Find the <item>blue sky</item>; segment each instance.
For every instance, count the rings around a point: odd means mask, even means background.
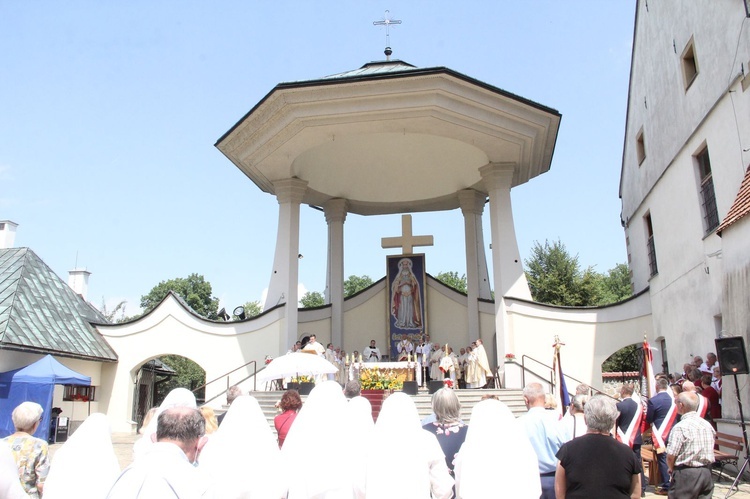
[[[403,23],[389,31],[393,57],[420,67],[443,66],[558,110],[563,116],[551,170],[511,192],[520,255],[526,260],[535,241],[560,239],[582,264],[602,272],[627,261],[618,194],[635,4],[627,1],[474,1],[351,2],[147,1],[110,2],[41,0],[33,2],[0,1],[0,218],[19,223],[15,246],[31,247],[63,280],[76,264],[92,272],[88,298],[96,305],[127,300],[127,315],[137,313],[141,296],[162,280],[199,273],[212,283],[214,293],[228,309],[260,298],[270,278],[277,224],[277,201],[261,191],[212,145],[279,82],[310,79],[353,69],[384,57],[385,29],[372,26],[387,10]],[[363,217],[349,214],[345,226],[345,274],[367,274],[375,280],[385,275],[385,256],[397,251],[380,249],[380,237],[400,235],[400,216]],[[428,272],[465,271],[462,218],[459,211],[413,215],[414,233],[434,235],[435,246],[424,249]],[[302,206],[300,282],[305,289],[323,291],[325,284],[326,225],[322,213]],[[485,240],[491,240],[485,216]]]

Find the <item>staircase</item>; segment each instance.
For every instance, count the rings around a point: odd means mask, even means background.
[[[455,391],[461,403],[461,417],[465,423],[469,423],[472,408],[486,395],[496,395],[501,401],[507,405],[516,417],[525,414],[527,410],[522,395],[522,389],[465,389]],[[256,391],[249,394],[257,399],[270,426],[274,430],[273,419],[279,413],[273,404],[280,400],[283,393],[282,391]],[[425,390],[421,390],[413,398],[421,419],[432,414],[431,401],[431,395]],[[303,403],[306,396],[302,396]]]

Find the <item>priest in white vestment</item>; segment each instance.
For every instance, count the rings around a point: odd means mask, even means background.
[[[333,365],[337,367],[337,357],[335,353],[333,344],[329,343],[324,353],[325,359]],[[334,373],[330,373],[326,376],[328,380],[335,380],[336,374]]]
[[[472,410],[470,423],[466,438],[455,458],[456,497],[462,499],[484,499],[490,497],[505,497],[517,499],[537,499],[542,495],[537,456],[523,428],[506,405],[498,400],[490,399],[478,402]],[[497,449],[508,449],[508,452],[497,452]]]
[[[120,474],[120,466],[112,445],[110,425],[106,415],[101,413],[94,413],[87,417],[81,425],[55,453],[50,466],[50,471],[44,484],[44,499],[67,499],[79,497],[105,497]],[[85,493],[81,493],[81,486],[85,487]]]
[[[311,351],[322,357],[323,357],[325,353],[325,349],[316,339],[316,335],[310,335],[309,341],[302,350],[305,351]]]
[[[440,363],[444,354],[443,350],[441,348],[439,343],[435,343],[433,347],[433,351],[430,358],[430,376],[432,380],[443,380],[444,376],[440,369]]]
[[[414,347],[411,341],[406,337],[397,343],[398,361],[406,361],[410,358],[414,356]]]
[[[364,362],[370,363],[375,362],[379,362],[381,357],[380,349],[376,345],[376,341],[371,339],[370,345],[363,350],[363,358]]]
[[[476,346],[469,355],[469,361],[471,373],[471,378],[467,377],[467,388],[483,388],[487,383],[487,377],[492,374],[484,347],[480,338],[476,342]]]

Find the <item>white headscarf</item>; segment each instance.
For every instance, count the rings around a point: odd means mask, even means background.
[[[538,499],[541,494],[541,488],[537,457],[523,428],[506,405],[500,401],[491,399],[478,402],[472,410],[471,420],[465,441],[455,459],[456,497],[465,499],[484,498],[497,494],[498,484],[502,484],[502,495],[516,499]],[[503,449],[512,449],[512,452],[503,452]]]
[[[176,388],[169,392],[161,404],[144,431],[141,438],[136,441],[133,448],[134,460],[143,455],[149,447],[155,440],[153,436],[156,434],[158,420],[158,416],[166,409],[174,407],[188,407],[197,409],[197,406],[194,394],[185,388]]]
[[[98,498],[105,497],[120,473],[120,467],[112,445],[110,424],[105,414],[95,413],[87,417],[81,425],[56,452],[50,466],[50,471],[44,486],[44,498],[65,499],[73,497],[82,498]]]
[[[385,400],[375,425],[374,440],[377,446],[368,454],[366,476],[366,499],[392,499],[398,497],[407,497],[411,499],[450,498],[453,494],[452,488],[454,483],[446,464],[444,454],[434,434],[422,429],[416,407],[410,396],[402,392],[395,392]]]
[[[245,395],[236,398],[230,407],[219,429],[210,436],[199,457],[199,469],[206,474],[213,485],[214,496],[226,499],[254,498],[275,499],[283,497],[287,490],[277,442],[257,400],[253,397]]]
[[[366,444],[374,439],[374,422],[372,416],[372,410],[370,401],[362,396],[358,396],[349,400],[345,414],[345,424],[343,432],[343,442],[347,442],[346,448],[350,450],[349,443],[356,442],[354,458],[343,460],[344,472],[351,477],[353,495],[354,499],[363,499],[365,495],[367,456],[372,445]]]
[[[341,430],[347,403],[340,385],[334,381],[325,381],[314,388],[301,409],[290,429],[281,451],[283,467],[289,473],[289,499],[310,498],[352,498],[351,478],[345,475],[336,465],[344,458],[341,447],[333,439]]]
[[[7,499],[29,499],[19,479],[19,469],[17,465],[10,449],[6,444],[0,442],[0,498]]]

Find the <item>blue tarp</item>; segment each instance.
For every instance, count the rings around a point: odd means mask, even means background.
[[[11,416],[14,408],[24,401],[32,401],[41,405],[44,410],[42,421],[34,436],[47,440],[48,436],[54,389],[55,384],[91,386],[91,378],[80,374],[64,366],[51,356],[47,355],[38,361],[26,367],[6,372],[0,374],[0,437],[5,437],[15,432]]]

